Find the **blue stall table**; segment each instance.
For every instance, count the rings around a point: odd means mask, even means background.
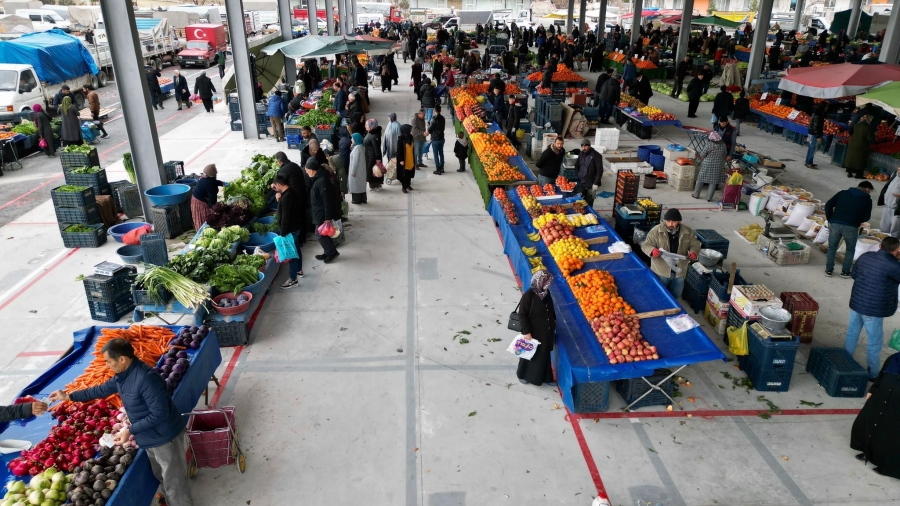
[[[46,398],[52,392],[63,388],[84,372],[92,360],[96,341],[103,328],[128,328],[123,326],[91,327],[75,332],[72,350],[17,395],[19,397],[30,395],[38,399]],[[217,338],[211,330],[197,350],[187,350],[190,364],[179,385],[172,394],[173,404],[182,413],[190,413],[195,407],[222,360]],[[106,505],[111,506],[148,506],[154,498],[159,483],[153,475],[146,451],[139,450]],[[56,420],[50,414],[0,425],[0,439],[18,439],[30,441],[35,444],[46,438],[52,426],[56,425]],[[9,462],[19,456],[18,452],[1,456],[0,481],[4,483],[13,478],[7,467]],[[176,334],[182,326],[168,326]]]

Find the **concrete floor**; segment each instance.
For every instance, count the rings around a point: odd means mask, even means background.
[[[686,413],[648,408],[623,415],[621,397],[612,393],[609,413],[585,417],[568,416],[555,388],[520,385],[515,378],[515,359],[507,353],[506,319],[518,299],[518,289],[490,217],[484,211],[471,173],[457,174],[455,158],[448,156],[445,176],[431,175],[434,163],[416,174],[413,193],[404,196],[397,185],[369,195],[368,206],[352,206],[348,238],[337,261],[328,266],[312,258],[321,251],[315,242],[303,248],[306,275],[292,291],[272,289],[253,330],[251,347],[225,350],[218,377],[227,380],[218,396],[220,405],[235,405],[247,461],[245,476],[232,468],[200,469],[194,480],[195,505],[349,504],[446,506],[495,504],[588,505],[604,486],[612,504],[719,505],[892,504],[900,497],[900,482],[877,475],[854,459],[848,444],[850,428],[861,399],[831,399],[804,369],[810,346],[800,346],[790,391],[778,394],[746,391],[724,376],[745,377],[732,362],[703,363],[682,370],[681,400]],[[0,374],[0,397],[10,399],[69,347],[73,330],[91,325],[78,275],[90,273],[94,264],[116,259],[114,242],[97,249],[63,250],[49,200],[1,228],[0,321],[18,329],[7,334]],[[711,211],[713,206],[663,185],[643,192],[669,207],[681,208],[688,227],[714,228],[731,240],[728,260],[736,261],[743,277],[775,291],[807,291],[821,304],[813,346],[842,345],[851,281],[823,276],[824,255],[814,249],[810,265],[778,267],[730,231],[760,219],[745,213]],[[271,140],[246,141],[228,129],[226,114],[201,115],[161,137],[164,158],[187,160],[189,172],[217,162],[222,180],[234,177],[256,152],[270,154],[284,147]],[[738,140],[788,163],[784,183],[804,187],[821,199],[854,184],[820,155],[818,172],[803,168],[805,149],[748,127]],[[400,86],[390,93],[372,92],[372,116],[383,122],[393,110],[404,123],[418,107],[408,87]],[[651,104],[685,119],[687,104],[664,97],[653,97]],[[652,143],[687,142],[677,128],[666,128]],[[767,399],[786,412],[766,420],[756,415],[768,409]],[[710,104],[703,104],[695,126],[708,127]],[[622,131],[621,147],[646,144]],[[613,200],[598,199],[595,207],[608,216]],[[109,165],[113,181],[125,175],[118,163]],[[888,332],[900,323],[895,316],[885,323]],[[613,177],[606,177],[601,189],[612,190]],[[407,82],[408,65],[401,65],[401,83]],[[864,363],[863,342],[854,358]],[[803,403],[822,403],[813,410]]]

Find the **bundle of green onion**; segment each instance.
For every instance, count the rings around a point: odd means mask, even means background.
[[[166,267],[148,265],[145,271],[137,276],[136,282],[141,283],[148,292],[154,293],[161,286],[170,291],[182,306],[195,308],[205,303],[209,296],[209,290],[207,286],[193,281]]]

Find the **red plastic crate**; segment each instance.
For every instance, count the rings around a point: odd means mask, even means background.
[[[782,292],[780,295],[784,308],[791,313],[792,317],[790,328],[792,335],[799,336],[801,343],[811,343],[812,341],[815,322],[819,307],[817,302],[806,292]]]

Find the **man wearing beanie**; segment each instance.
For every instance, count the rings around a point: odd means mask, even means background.
[[[702,245],[692,229],[682,224],[682,217],[678,209],[672,208],[665,212],[663,223],[658,224],[648,232],[647,237],[641,248],[645,253],[651,257],[651,270],[657,275],[661,282],[676,299],[681,297],[687,272],[689,261],[696,261]],[[663,251],[673,253],[688,258],[684,260],[678,260],[674,270],[663,257]]]

